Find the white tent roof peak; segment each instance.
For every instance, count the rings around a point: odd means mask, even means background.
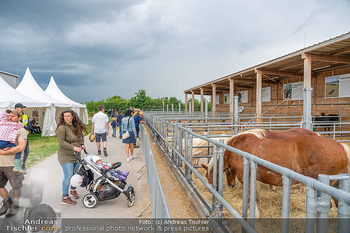
[[[20,103],[28,107],[45,107],[50,106],[50,103],[46,102],[37,101],[22,94],[15,89],[11,86],[0,76],[0,109],[3,108],[3,109],[10,108],[14,108],[15,104]]]
[[[78,103],[72,100],[63,93],[57,85],[52,75],[48,86],[45,91],[46,93],[55,98],[63,102],[67,103],[72,104],[73,107],[85,107],[85,105]]]
[[[35,80],[30,71],[28,67],[27,68],[25,74],[21,82],[16,89],[18,91],[24,95],[36,100],[41,101],[49,102],[54,104],[55,106],[62,107],[70,107],[71,105],[72,104],[65,103],[47,94],[39,85]]]

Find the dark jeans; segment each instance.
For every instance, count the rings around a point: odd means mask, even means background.
[[[18,145],[15,144],[7,141],[1,140],[0,141],[0,149],[3,149],[9,147],[14,147]],[[15,159],[21,159],[21,153],[23,152],[18,152],[17,154],[16,152]]]

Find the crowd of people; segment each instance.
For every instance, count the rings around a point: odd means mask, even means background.
[[[19,201],[21,194],[22,183],[26,172],[25,164],[29,154],[28,134],[33,133],[42,133],[35,116],[30,122],[27,115],[23,112],[26,107],[22,103],[17,103],[14,109],[0,113],[0,195],[2,198],[2,205],[0,209],[0,216],[7,213],[7,217],[15,216],[19,209]],[[68,205],[75,205],[76,201],[71,199],[78,199],[79,197],[75,187],[70,184],[71,177],[77,172],[78,160],[81,151],[86,148],[84,144],[84,133],[87,134],[87,128],[74,110],[65,110],[60,114],[56,130],[56,135],[59,145],[57,153],[58,160],[63,172],[61,204]],[[92,118],[92,133],[95,137],[98,155],[108,156],[107,147],[107,137],[109,133],[109,124],[113,130],[112,137],[117,137],[117,132],[119,133],[119,137],[125,145],[125,150],[127,162],[130,162],[134,158],[134,148],[138,147],[135,142],[139,139],[140,125],[144,123],[143,118],[143,112],[138,109],[127,109],[123,115],[122,109],[117,112],[115,108],[109,112],[109,116],[105,112],[105,107],[101,105],[98,112]],[[13,190],[11,198],[5,186],[9,182]],[[128,174],[119,171],[114,175],[125,179]],[[110,166],[99,159],[96,162],[103,165],[107,170]],[[102,152],[101,149],[101,140],[102,142]],[[111,116],[111,124],[109,118]]]

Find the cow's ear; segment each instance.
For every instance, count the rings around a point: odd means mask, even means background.
[[[201,164],[204,169],[207,170],[208,170],[208,166],[204,164]]]

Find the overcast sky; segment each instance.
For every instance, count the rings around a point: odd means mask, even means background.
[[[28,66],[34,77],[44,90],[47,86],[52,75],[61,89],[70,98],[79,102],[105,99],[114,95],[130,98],[140,89],[144,89],[151,98],[174,96],[184,101],[184,90],[261,63],[348,32],[350,31],[350,0],[263,0],[252,0],[248,1],[236,0],[64,0],[57,1],[36,0],[0,0],[0,70],[19,75],[21,80]]]

